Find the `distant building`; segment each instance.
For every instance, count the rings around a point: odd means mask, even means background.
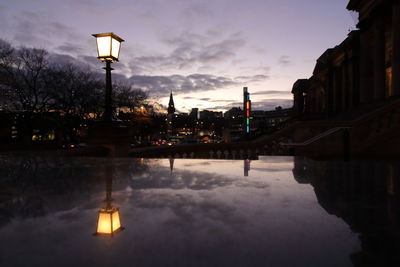
[[[224,113],[224,118],[228,119],[232,119],[239,118],[237,117],[243,118],[243,110],[239,107],[234,107]]]
[[[227,127],[224,131],[223,140],[226,142],[230,142],[238,139],[242,137],[243,133],[243,110],[239,107],[234,107],[224,113],[224,117],[227,121]]]
[[[199,111],[198,113],[198,108],[192,108],[191,113],[190,111],[189,117],[195,120],[198,120],[198,115]]]
[[[217,112],[206,110],[202,110],[204,111],[200,111],[200,118],[201,120],[205,120],[217,118],[221,118],[223,117],[223,113],[221,112]]]
[[[166,121],[167,123],[167,133],[168,135],[172,135],[173,129],[173,121],[175,110],[176,110],[174,104],[173,95],[171,90],[170,97],[167,112],[168,112]]]
[[[168,110],[168,114],[174,114],[176,110],[174,104],[173,95],[171,90],[170,97],[168,107],[167,112]]]
[[[293,108],[287,108],[285,109],[279,106],[274,109],[276,110],[269,111],[265,111],[264,114],[264,120],[266,123],[267,130],[269,128],[275,128],[278,126],[283,124],[292,117],[293,112]]]

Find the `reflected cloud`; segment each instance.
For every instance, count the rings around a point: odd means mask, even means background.
[[[146,193],[142,193],[140,199],[136,198],[138,208],[143,208],[153,210],[161,210],[168,209],[175,215],[164,222],[169,227],[180,229],[185,232],[192,232],[199,228],[202,228],[204,223],[208,224],[210,222],[219,222],[235,228],[246,222],[237,213],[236,208],[216,199],[210,199],[209,194],[199,199],[187,194],[177,194],[175,195],[159,193],[154,198],[153,194]]]
[[[210,190],[221,187],[227,186],[232,184],[234,180],[228,177],[222,175],[206,173],[186,171],[174,171],[172,177],[166,169],[160,168],[152,171],[150,176],[144,178],[138,177],[132,181],[132,187],[136,189],[161,189],[165,188],[178,190],[182,189],[201,190]]]

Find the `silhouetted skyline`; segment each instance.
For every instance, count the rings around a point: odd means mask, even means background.
[[[159,0],[135,1],[122,0],[117,2],[84,0],[60,1],[39,0],[34,2],[18,0],[5,0],[0,5],[0,28],[2,33],[0,37],[16,45],[44,48],[53,53],[52,60],[57,62],[74,61],[78,60],[89,65],[100,72],[102,65],[96,58],[95,42],[91,34],[101,32],[114,31],[126,40],[121,49],[120,63],[115,64],[115,79],[132,79],[136,86],[148,90],[151,95],[159,97],[159,102],[166,106],[171,89],[173,91],[177,109],[187,113],[191,108],[227,110],[233,106],[241,106],[241,91],[243,86],[248,86],[252,93],[253,109],[271,109],[279,105],[286,107],[292,104],[291,86],[299,78],[307,78],[311,76],[315,61],[322,52],[340,42],[345,38],[350,28],[355,28],[355,24],[346,8],[348,0],[274,1],[207,1],[181,0],[163,1]]]

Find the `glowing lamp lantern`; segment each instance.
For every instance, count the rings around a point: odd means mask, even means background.
[[[97,50],[98,54],[98,58],[106,63],[106,67],[104,68],[106,71],[106,81],[105,88],[106,86],[105,99],[105,109],[103,115],[103,119],[106,121],[113,121],[113,112],[114,114],[112,103],[112,93],[111,70],[111,63],[118,62],[119,58],[121,44],[124,40],[115,34],[111,32],[107,33],[93,34],[96,39]]]
[[[119,210],[118,208],[110,207],[108,208],[104,208],[99,211],[98,218],[97,229],[96,234],[101,235],[114,235],[112,234],[123,229],[121,226]]]
[[[94,34],[93,35],[96,39],[98,58],[103,61],[106,61],[117,62],[119,58],[120,47],[122,42],[124,42],[124,40],[115,34],[111,32],[110,33],[106,33]]]

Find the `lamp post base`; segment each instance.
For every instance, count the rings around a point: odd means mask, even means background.
[[[85,138],[88,145],[94,147],[102,147],[107,148],[109,152],[107,156],[116,157],[121,157],[128,156],[129,150],[129,146],[130,140],[128,128],[123,122],[119,121],[103,121],[95,121],[88,130],[88,134],[86,138]]]

